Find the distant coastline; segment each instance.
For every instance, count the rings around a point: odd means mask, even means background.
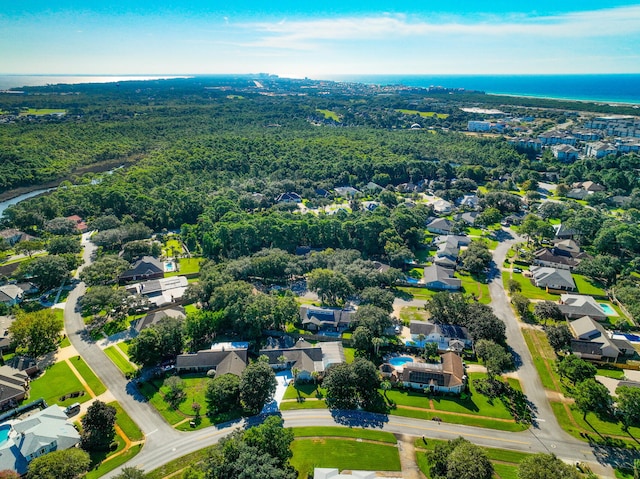
[[[567,75],[340,75],[328,76],[327,80],[344,81],[383,85],[401,85],[417,87],[441,86],[448,88],[461,88],[486,92],[486,94],[549,99],[627,105],[640,105],[640,74],[569,74]]]
[[[115,83],[123,81],[136,81],[155,80],[185,78],[191,77],[193,75],[92,75],[66,75],[62,74],[58,75],[49,74],[33,75],[7,74],[0,74],[0,90],[4,90],[25,87],[45,86],[51,84],[75,84],[98,83]]]

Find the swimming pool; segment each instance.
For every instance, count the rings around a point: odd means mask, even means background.
[[[398,367],[402,366],[407,363],[413,362],[413,360],[411,357],[407,357],[399,356],[401,357],[396,357],[392,358],[388,361],[389,363],[390,364],[396,367]]]
[[[8,423],[4,425],[0,425],[0,444],[4,443],[8,438],[11,427]]]
[[[605,303],[598,303],[599,305],[603,310],[605,314],[605,315],[610,316],[618,316],[618,315],[614,309],[609,305]]]
[[[175,265],[173,261],[169,261],[171,262],[166,262],[164,266],[165,272],[170,272],[174,271],[175,267]]]

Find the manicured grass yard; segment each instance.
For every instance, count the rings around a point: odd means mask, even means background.
[[[72,365],[78,371],[95,395],[99,395],[105,392],[106,388],[95,374],[80,356],[75,357],[71,358]]]
[[[119,403],[114,401],[109,403],[108,404],[116,408],[116,421],[117,425],[121,428],[125,435],[132,441],[139,441],[144,439],[144,435],[140,429],[127,413],[123,410]]]
[[[291,447],[293,455],[291,463],[298,472],[300,479],[306,479],[315,467],[321,467],[356,470],[401,471],[398,448],[394,445],[360,442],[353,440],[347,440],[324,438],[316,438],[314,439],[295,439]]]
[[[504,288],[508,291],[508,282],[510,278],[520,283],[522,289],[521,294],[530,299],[538,299],[543,300],[556,301],[559,299],[559,295],[547,293],[544,289],[537,287],[531,283],[530,279],[523,276],[519,273],[514,273],[510,277],[509,272],[503,271],[502,274]]]
[[[129,356],[129,349],[131,342],[131,340],[126,340],[128,341],[123,341],[116,344],[117,347],[123,352],[124,352],[127,357]]]
[[[350,347],[343,347],[343,349],[345,356],[345,360],[347,363],[351,363],[354,361],[355,357],[355,349]]]
[[[606,292],[601,286],[600,284],[582,275],[577,274],[573,273],[572,276],[576,285],[577,289],[580,294],[596,296],[606,296]]]
[[[204,258],[179,258],[178,271],[175,271],[165,274],[165,277],[169,277],[174,276],[191,274],[198,273],[200,269],[201,264],[204,262]]]
[[[136,369],[116,348],[116,346],[110,346],[103,351],[115,365],[120,369],[123,374],[133,373]]]
[[[91,398],[79,381],[66,362],[59,362],[50,367],[39,377],[30,384],[29,402],[40,398],[44,398],[48,405],[57,404],[63,407],[77,402],[85,402]],[[63,401],[58,400],[63,396],[77,391],[85,391],[84,395],[74,398],[70,398]]]
[[[287,388],[283,399],[295,399],[299,397],[308,398],[322,398],[326,395],[326,390],[322,388],[317,388],[316,384],[300,384],[296,386],[290,384]]]
[[[67,110],[63,109],[45,109],[29,108],[25,111],[21,111],[19,116],[33,115],[37,116],[55,114],[65,114]]]
[[[436,291],[432,291],[428,289],[424,288],[419,288],[407,286],[401,286],[396,288],[397,290],[412,296],[413,299],[424,300],[431,299],[436,293]]]
[[[448,118],[448,114],[432,112],[432,111],[428,112],[424,112],[416,110],[402,109],[396,109],[397,112],[402,113],[408,115],[418,115],[423,118],[428,117],[432,117],[434,116],[440,119],[444,119]]]
[[[555,358],[555,354],[549,345],[544,332],[528,329],[523,329],[522,333],[529,349],[532,354],[535,366],[544,388],[549,390],[556,391],[557,389],[548,368],[546,366],[546,362],[545,358]],[[534,340],[534,335],[543,345],[544,357],[539,353],[539,348]]]
[[[138,389],[158,411],[169,424],[173,425],[184,419],[184,416],[177,411],[171,408],[157,389],[147,382],[139,383]]]
[[[424,321],[428,319],[430,315],[424,308],[412,306],[406,306],[401,309],[400,314],[400,320],[408,324],[410,321],[415,320]]]
[[[460,272],[456,272],[454,277],[461,279],[462,283],[463,293],[471,294],[478,298],[479,302],[485,304],[489,304],[491,301],[488,285],[480,282],[475,279],[469,274]]]

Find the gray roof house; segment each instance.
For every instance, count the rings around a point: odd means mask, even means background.
[[[300,203],[302,202],[302,198],[298,193],[292,192],[286,192],[281,194],[274,200],[278,203]]]
[[[575,283],[572,277],[571,272],[567,270],[541,266],[533,266],[529,269],[532,275],[531,281],[538,287],[559,290],[570,290],[572,291],[576,289]]]
[[[342,187],[338,187],[334,188],[334,190],[337,194],[338,196],[343,197],[352,197],[356,195],[362,193],[358,190],[350,186],[346,186]]]
[[[7,284],[0,287],[0,303],[3,303],[9,306],[15,305],[21,301],[24,294],[24,290],[16,285],[14,284]]]
[[[289,369],[296,368],[298,371],[298,379],[308,380],[312,379],[314,373],[324,373],[331,365],[345,362],[345,357],[343,347],[341,341],[333,342],[321,342],[315,345],[310,344],[301,338],[291,347],[282,347],[279,341],[269,338],[266,346],[258,352],[259,354],[268,358],[270,366],[275,369]],[[285,362],[281,361],[281,357],[285,358]]]
[[[163,319],[168,318],[185,319],[185,311],[182,305],[152,312],[141,318],[132,321],[130,326],[132,334],[136,334],[148,327],[155,325]]]
[[[593,297],[585,295],[571,294],[562,294],[559,303],[559,308],[564,315],[569,319],[573,319],[580,318],[584,316],[588,316],[596,320],[601,321],[606,320],[607,316],[602,308]]]
[[[561,269],[566,269],[571,270],[579,264],[583,259],[587,257],[587,254],[583,252],[579,253],[573,253],[561,248],[554,247],[552,248],[541,248],[534,253],[534,257],[533,264],[541,266],[546,266]]]
[[[556,239],[573,239],[583,234],[579,230],[566,227],[564,224],[554,225],[555,235]]]
[[[300,318],[303,328],[313,331],[340,331],[348,328],[351,323],[355,310],[335,309],[310,306],[302,306],[300,309]]]
[[[432,233],[437,234],[442,234],[447,235],[453,232],[455,225],[453,221],[443,218],[437,218],[427,224],[427,230]]]
[[[461,280],[454,277],[454,270],[435,264],[424,268],[424,283],[427,288],[435,290],[450,290],[457,291],[461,289]]]
[[[201,350],[196,353],[191,353],[178,355],[176,359],[176,371],[179,372],[191,371],[196,372],[202,371],[215,370],[215,378],[219,377],[225,374],[232,374],[240,376],[246,367],[248,362],[247,360],[248,350],[245,343],[236,348],[232,343],[227,347],[214,347],[213,349]]]
[[[120,283],[125,283],[131,281],[136,281],[163,278],[164,276],[164,266],[160,260],[151,256],[145,256],[135,262],[131,269],[128,270],[121,274],[119,278]]]
[[[0,411],[10,405],[15,406],[26,397],[29,385],[29,377],[27,373],[7,365],[0,366]]]
[[[570,322],[570,326],[576,338],[571,341],[571,348],[574,354],[584,359],[615,361],[621,356],[633,356],[635,351],[631,343],[625,340],[615,339],[610,338],[603,326],[588,316],[585,316]]]
[[[476,220],[480,214],[479,212],[474,211],[470,212],[459,213],[453,216],[456,221],[462,221],[470,225],[474,225]]]
[[[69,449],[81,442],[79,434],[61,407],[57,405],[53,405],[20,421],[9,421],[0,427],[9,427],[8,438],[0,444],[0,470],[13,470],[21,474],[25,474],[30,462],[36,458],[53,451]]]

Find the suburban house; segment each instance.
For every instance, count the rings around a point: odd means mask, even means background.
[[[458,221],[462,221],[468,224],[469,225],[474,225],[476,220],[480,214],[479,212],[466,212],[457,214],[454,216],[454,220]]]
[[[297,369],[297,379],[304,381],[310,381],[314,379],[314,373],[321,375],[332,365],[346,362],[342,343],[340,341],[334,342],[323,342],[313,345],[301,338],[292,345],[288,344],[284,338],[278,339],[270,337],[265,347],[259,351],[259,355],[267,357],[272,368],[277,370],[292,369]]]
[[[298,193],[292,192],[286,192],[281,194],[274,200],[278,203],[300,203],[302,202],[302,198]]]
[[[462,284],[460,279],[454,277],[454,270],[447,267],[441,266],[437,263],[424,268],[424,276],[423,280],[426,287],[435,290],[448,290],[457,291],[461,289]]]
[[[8,242],[10,246],[14,246],[16,244],[21,241],[34,240],[32,239],[36,239],[32,236],[22,232],[16,229],[5,229],[0,231],[0,239],[4,239]]]
[[[151,256],[144,256],[133,264],[132,268],[122,273],[119,278],[121,284],[132,281],[148,280],[162,278],[164,277],[164,266],[160,260]]]
[[[454,222],[448,219],[442,218],[437,218],[427,224],[427,230],[432,233],[437,234],[447,235],[451,234],[454,230],[455,226]]]
[[[432,204],[434,211],[438,214],[449,214],[452,210],[453,206],[452,203],[443,199],[438,199]]]
[[[0,428],[9,428],[7,439],[0,443],[0,469],[5,470],[13,470],[22,475],[26,474],[29,463],[34,459],[50,452],[68,449],[77,445],[80,441],[80,435],[61,407],[57,405],[53,405],[22,420],[15,420],[2,424]]]
[[[88,228],[87,224],[84,221],[80,216],[76,215],[72,215],[65,218],[74,222],[76,226],[76,230],[82,233],[86,232]]]
[[[35,359],[27,356],[22,355],[18,355],[6,361],[6,365],[11,367],[17,370],[25,373],[31,378],[35,376],[40,370],[38,364]]]
[[[559,305],[561,312],[569,319],[573,319],[580,318],[584,316],[588,316],[598,321],[602,321],[606,320],[607,316],[602,308],[593,297],[585,295],[571,294],[562,294],[560,298]]]
[[[127,292],[133,295],[140,295],[147,298],[151,304],[157,307],[172,303],[181,299],[188,286],[188,279],[184,276],[172,276],[174,277],[163,278],[132,284],[126,287]]]
[[[384,189],[383,187],[373,182],[368,182],[363,188],[363,190],[374,193],[378,191],[380,191]]]
[[[472,347],[473,342],[468,332],[467,328],[456,325],[443,324],[431,322],[412,320],[409,325],[411,337],[411,342],[407,344],[416,347],[423,348],[426,343],[437,343],[439,351],[455,351],[459,352]]]
[[[585,181],[583,182],[578,182],[571,184],[572,188],[576,188],[583,189],[591,193],[600,192],[605,191],[605,187],[592,181]]]
[[[479,204],[479,200],[476,194],[465,194],[459,201],[459,206],[465,208],[475,209],[477,208]]]
[[[15,407],[27,396],[27,392],[29,388],[29,377],[27,373],[6,365],[0,367],[0,410],[3,410],[9,407]]]
[[[585,200],[590,194],[589,192],[583,189],[579,188],[572,188],[566,195],[567,199],[568,198],[579,200]]]
[[[240,377],[248,362],[247,358],[248,352],[248,343],[244,342],[236,343],[220,343],[212,345],[211,349],[201,350],[196,353],[181,354],[176,357],[176,370],[178,373],[183,372],[206,372],[210,370],[215,370],[215,378],[219,377],[225,374],[233,374]]]
[[[569,323],[575,338],[571,340],[571,347],[572,351],[575,355],[584,359],[602,360],[616,362],[620,356],[632,356],[636,353],[631,343],[626,340],[610,338],[603,326],[593,319],[588,316],[584,316]]]
[[[7,284],[0,287],[0,303],[6,304],[8,306],[13,306],[17,304],[21,301],[24,294],[24,290],[16,285],[14,284]]]
[[[578,243],[572,239],[566,239],[562,240],[558,239],[553,241],[554,248],[571,253],[573,256],[577,255],[582,251]]]
[[[132,334],[137,334],[148,327],[155,325],[163,319],[168,318],[173,318],[182,320],[186,318],[184,308],[180,306],[176,306],[152,312],[141,318],[132,321],[130,326]]]
[[[572,291],[576,289],[575,283],[569,270],[542,266],[533,266],[529,269],[532,275],[531,280],[537,287],[558,290],[567,290]]]
[[[327,190],[323,188],[316,188],[314,191],[315,194],[320,198],[329,198],[331,197],[331,193]]]
[[[339,196],[342,197],[353,197],[361,193],[359,190],[350,186],[346,186],[342,187],[338,187],[334,188],[335,193]]]
[[[336,332],[345,330],[350,326],[355,310],[335,309],[310,306],[302,306],[300,309],[300,319],[304,329],[312,331],[332,331]]]
[[[427,389],[431,392],[460,393],[464,390],[467,378],[461,358],[456,352],[447,352],[441,355],[441,363],[425,363],[421,362],[405,363],[401,370],[396,369],[391,378],[401,383],[406,387],[418,389]]]
[[[551,267],[559,269],[564,269],[571,270],[579,264],[584,258],[588,257],[587,253],[581,252],[576,253],[557,247],[551,248],[544,248],[537,250],[534,254],[533,264],[535,265]]]
[[[554,226],[555,233],[555,237],[560,240],[567,239],[574,239],[582,234],[582,232],[578,230],[566,227],[564,224]]]
[[[15,316],[0,316],[0,351],[7,350],[11,345],[12,340],[11,336],[9,332],[9,328],[15,319]]]
[[[579,156],[580,150],[571,145],[567,144],[559,144],[551,147],[552,151],[554,157],[560,161],[569,162],[577,160]]]

